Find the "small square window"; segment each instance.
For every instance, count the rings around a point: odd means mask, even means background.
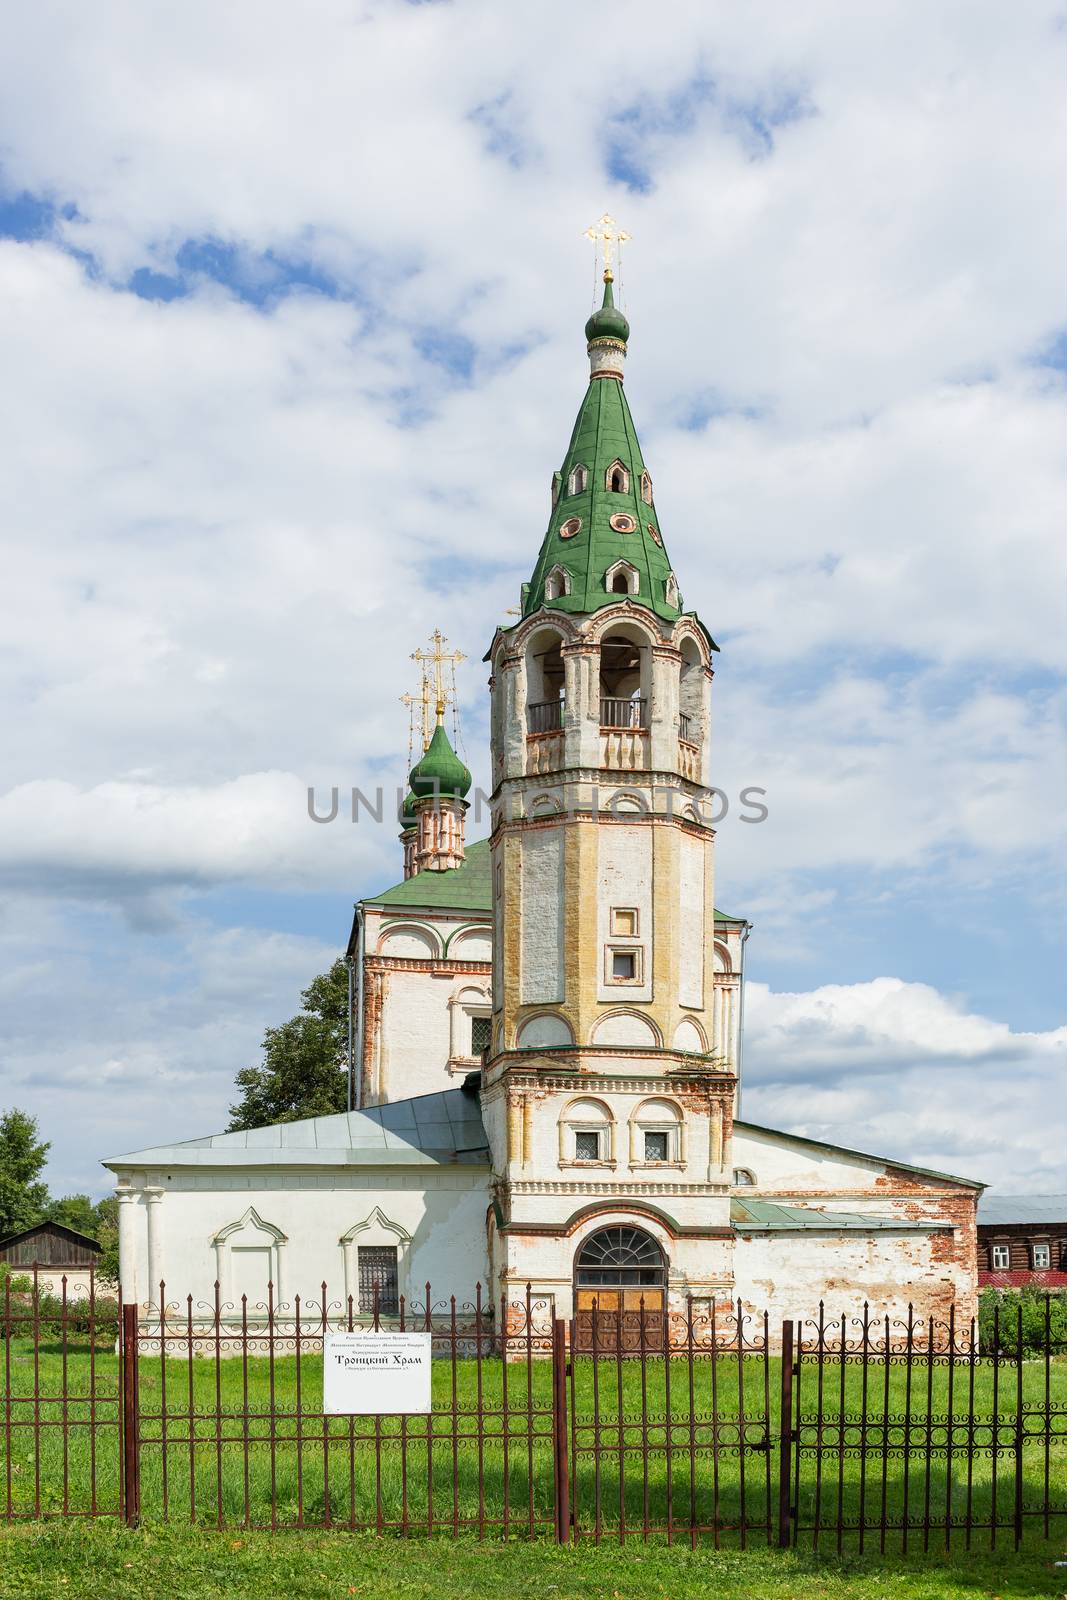
[[[589,1160],[594,1161],[600,1159],[600,1134],[595,1131],[576,1131],[575,1136],[575,1158],[580,1161]]]
[[[993,1245],[992,1250],[992,1270],[1007,1270],[1010,1266],[1010,1248],[1006,1245]]]
[[[1051,1265],[1051,1252],[1049,1243],[1036,1243],[1031,1246],[1032,1260],[1032,1266],[1034,1270],[1048,1270]]]
[[[667,1131],[645,1131],[644,1136],[644,1158],[645,1162],[667,1161],[669,1157],[669,1135]]]
[[[471,1016],[471,1056],[480,1057],[483,1051],[491,1045],[491,1018],[487,1016]]]
[[[637,952],[629,950],[614,950],[611,955],[611,977],[617,981],[635,981],[637,974]]]
[[[611,908],[611,934],[616,937],[636,937],[639,930],[639,920],[637,908]]]

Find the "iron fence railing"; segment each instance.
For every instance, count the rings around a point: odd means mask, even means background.
[[[558,700],[528,703],[527,708],[527,725],[529,733],[536,734],[557,731],[563,727],[563,701]]]
[[[558,1319],[553,1302],[532,1293],[492,1305],[479,1288],[468,1301],[423,1291],[385,1314],[376,1284],[368,1313],[353,1296],[331,1297],[324,1283],[315,1297],[227,1301],[217,1285],[207,1303],[160,1288],[153,1305],[124,1305],[89,1282],[82,1293],[36,1269],[28,1280],[7,1278],[0,1303],[0,1519],[104,1516],[250,1527],[324,1527],[585,1540],[630,1539],[919,1551],[1053,1537],[1067,1520],[1067,1346],[1046,1296],[1044,1329],[1024,1334],[1022,1308],[997,1313],[980,1341],[974,1318],[833,1317],[823,1308],[804,1321],[694,1299],[668,1307],[627,1290],[584,1292],[574,1318]],[[388,1328],[431,1335],[432,1410],[419,1414],[326,1415],[322,1352],[327,1333]]]
[[[602,697],[600,715],[601,727],[611,729],[648,729],[648,701],[644,698],[631,699],[612,697]]]

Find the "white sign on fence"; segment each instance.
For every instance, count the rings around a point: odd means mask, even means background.
[[[363,1415],[431,1412],[431,1333],[356,1331],[326,1334],[324,1341],[324,1413],[330,1415]]]

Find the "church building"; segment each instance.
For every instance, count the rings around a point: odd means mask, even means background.
[[[854,1314],[868,1301],[873,1313],[970,1316],[975,1307],[977,1182],[750,1123],[739,1116],[747,921],[715,909],[711,721],[714,639],[681,595],[623,385],[629,328],[606,270],[602,305],[585,324],[590,377],[560,470],[553,475],[547,527],[514,625],[499,628],[490,645],[492,836],[469,844],[464,837],[471,777],[445,732],[439,679],[434,730],[413,770],[402,819],[403,880],[358,902],[349,950],[355,976],[355,1107],[346,1113],[168,1144],[107,1160],[118,1181],[123,1296],[150,1305],[159,1294],[211,1304],[217,1280],[225,1314],[239,1319],[242,1295],[250,1306],[321,1297],[388,1314],[432,1285],[434,1298],[518,1302],[528,1290],[563,1316],[644,1306],[649,1313],[732,1303],[775,1317]]]

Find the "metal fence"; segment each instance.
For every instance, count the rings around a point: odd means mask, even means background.
[[[36,1271],[28,1288],[5,1283],[2,1305],[2,1517],[103,1516],[247,1527],[340,1527],[406,1534],[454,1532],[602,1541],[632,1539],[904,1551],[1049,1537],[1067,1516],[1067,1353],[1046,1299],[1043,1337],[1025,1339],[1021,1312],[995,1322],[982,1348],[973,1322],[818,1315],[800,1322],[689,1301],[683,1313],[590,1308],[569,1322],[533,1293],[492,1306],[484,1297],[400,1299],[395,1316],[320,1292],[316,1299],[255,1303],[174,1299],[162,1284],[156,1306],[126,1306],[95,1291],[73,1293]],[[323,1334],[363,1327],[429,1332],[432,1351],[432,1409],[428,1414],[327,1416],[323,1408]]]

